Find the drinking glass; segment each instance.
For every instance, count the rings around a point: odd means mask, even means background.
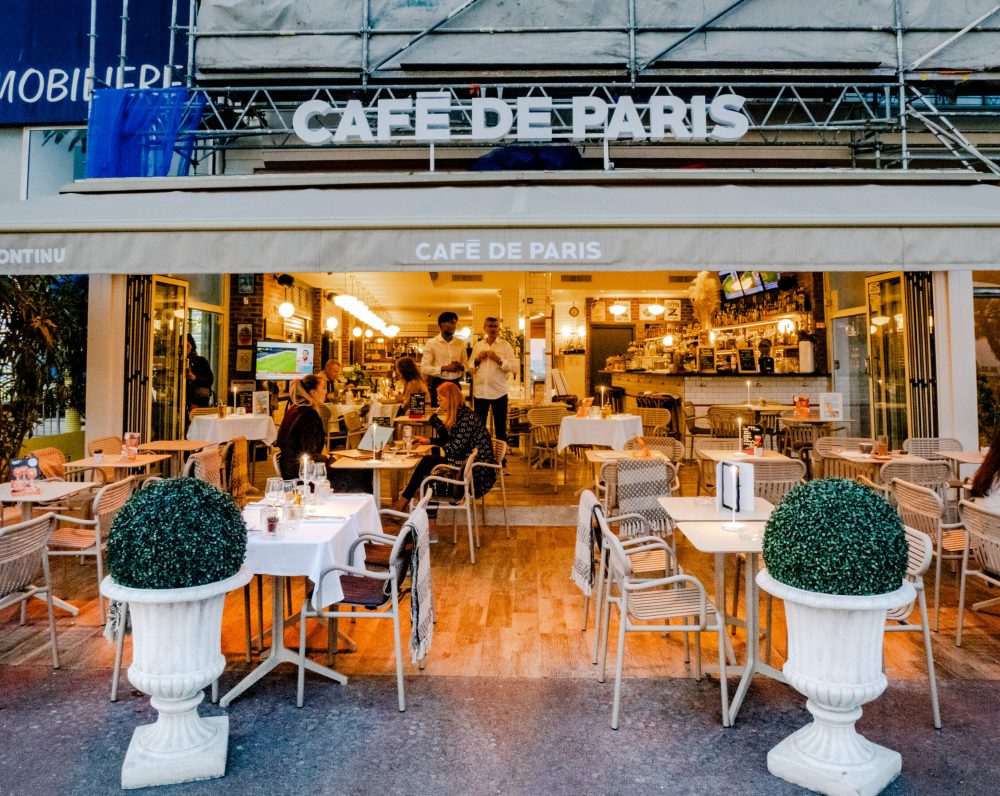
[[[265,499],[269,502],[272,507],[277,507],[283,497],[283,480],[279,477],[267,478],[265,493]]]
[[[888,454],[889,450],[888,443],[888,435],[879,435],[877,438],[877,445],[875,451],[878,455],[884,456]]]
[[[873,447],[873,443],[867,442],[859,443],[859,448],[860,452],[864,455],[871,455]]]

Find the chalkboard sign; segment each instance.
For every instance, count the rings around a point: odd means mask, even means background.
[[[412,418],[422,417],[425,413],[425,396],[421,393],[420,393],[410,395],[410,403],[408,409],[408,415]]]
[[[700,348],[699,351],[698,370],[702,372],[715,372],[715,347],[710,348]]]
[[[752,348],[745,348],[737,350],[738,358],[738,369],[739,373],[758,372],[757,364],[755,352]]]

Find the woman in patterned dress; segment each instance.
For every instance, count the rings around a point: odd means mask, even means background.
[[[434,467],[441,464],[461,466],[474,449],[478,451],[476,461],[494,464],[492,440],[486,428],[476,414],[465,404],[463,395],[455,383],[445,382],[438,387],[439,413],[431,416],[431,423],[435,430],[433,440],[419,437],[414,438],[415,442],[426,444],[432,441],[441,448],[441,453],[429,454],[420,460],[400,498],[394,506],[398,510],[403,510],[412,498],[416,496],[424,479],[431,474]],[[476,468],[473,478],[473,490],[476,498],[486,494],[492,487],[496,478],[496,471],[492,468]]]

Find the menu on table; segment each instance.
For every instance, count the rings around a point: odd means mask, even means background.
[[[37,457],[32,456],[11,459],[11,494],[24,496],[31,495],[40,495],[41,490],[37,482],[44,478]]]

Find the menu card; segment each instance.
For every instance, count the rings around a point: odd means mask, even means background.
[[[808,419],[810,415],[809,413],[810,399],[808,395],[797,395],[793,397],[794,409],[794,418],[799,419]]]
[[[745,452],[749,454],[753,454],[756,448],[763,448],[763,428],[759,425],[748,424],[742,426],[740,447]]]
[[[415,418],[423,417],[425,413],[425,397],[422,393],[411,395],[409,404],[408,417]]]
[[[30,457],[12,459],[10,463],[12,480],[11,485],[11,495],[39,495],[41,491],[37,481],[44,477],[41,471],[37,457],[29,456]]]

